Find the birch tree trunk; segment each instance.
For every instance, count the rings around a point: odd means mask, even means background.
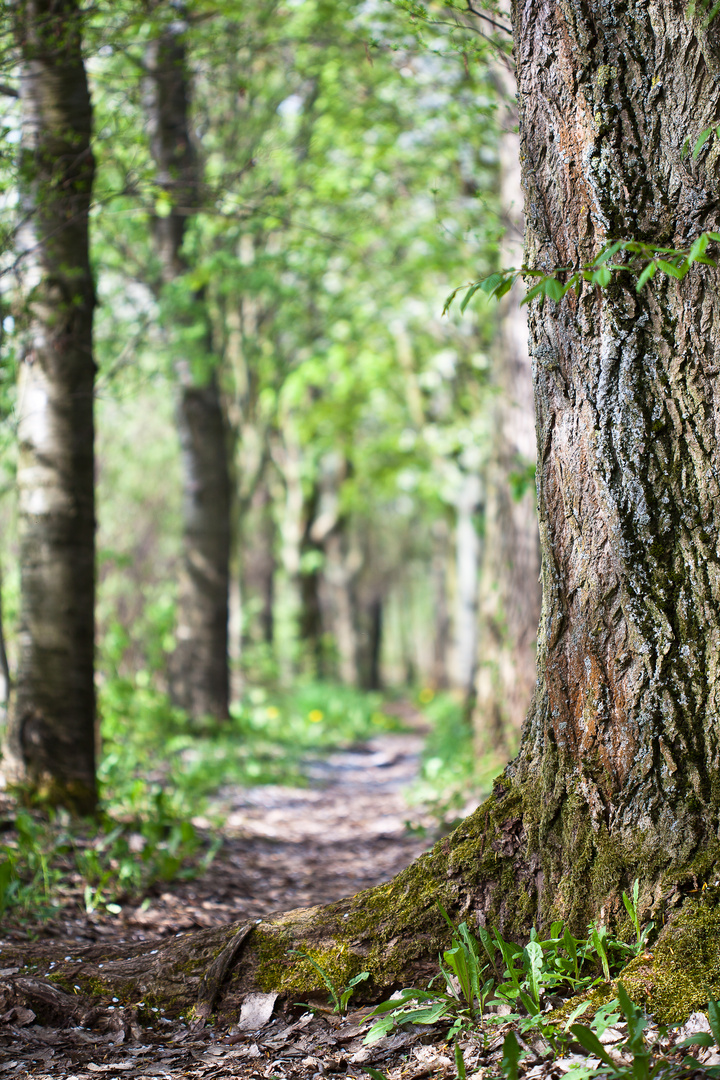
[[[228,716],[229,694],[228,635],[229,562],[231,526],[228,451],[224,418],[215,369],[209,359],[211,352],[209,323],[206,335],[209,372],[194,372],[192,359],[183,353],[181,332],[177,334],[175,365],[178,388],[177,420],[182,454],[183,480],[183,568],[180,582],[176,650],[172,659],[171,688],[175,701],[195,719],[210,715],[221,718]],[[188,221],[200,203],[201,176],[192,145],[189,120],[189,92],[184,23],[178,20],[162,32],[149,51],[149,107],[152,132],[151,146],[160,184],[172,200],[167,213],[154,219],[155,241],[165,287],[177,282],[188,269],[182,248]],[[189,318],[208,321],[202,294],[194,296],[189,313],[177,312],[178,331]]]
[[[362,554],[350,531],[347,516],[342,513],[340,505],[341,485],[348,475],[348,462],[339,453],[331,452],[324,456],[320,464],[319,495],[317,514],[310,531],[310,538],[323,547],[324,559],[319,585],[319,596],[325,632],[334,644],[337,654],[337,676],[345,686],[359,686],[356,580],[362,565]]]
[[[482,493],[479,477],[473,474],[460,473],[458,477],[458,489],[453,499],[453,507],[456,513],[455,536],[456,584],[454,642],[454,682],[463,695],[466,707],[472,696],[477,659],[478,635],[478,590],[480,543],[474,519],[481,506]]]
[[[23,0],[14,5],[15,34],[22,61],[20,100],[22,128],[19,179],[23,225],[18,239],[24,307],[25,342],[18,382],[19,444],[18,470],[21,595],[17,682],[6,747],[10,775],[50,801],[86,813],[95,807],[94,583],[95,579],[94,443],[92,322],[95,299],[88,254],[88,217],[95,165],[90,147],[92,112],[81,48],[81,15],[75,0]]]
[[[432,681],[433,687],[437,689],[447,689],[449,684],[448,661],[450,642],[450,620],[448,604],[447,585],[449,549],[449,531],[447,523],[443,518],[439,518],[432,527],[432,555],[431,568],[434,623]]]

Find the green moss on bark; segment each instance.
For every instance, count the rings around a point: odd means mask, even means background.
[[[706,1010],[708,998],[720,998],[720,888],[708,887],[696,897],[688,896],[664,927],[653,950],[629,964],[621,977],[630,997],[663,1022],[682,1022],[694,1011]]]

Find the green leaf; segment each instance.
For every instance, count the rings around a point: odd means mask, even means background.
[[[476,283],[467,291],[460,305],[460,312],[464,313],[470,301],[477,292],[481,289],[481,283]]]
[[[591,932],[591,940],[602,966],[603,974],[606,981],[610,981],[610,972],[607,954],[604,943],[604,938],[607,932],[605,927],[597,927],[593,924],[590,928]]]
[[[541,944],[537,941],[530,941],[525,948],[525,952],[529,962],[528,980],[530,987],[533,1000],[536,1006],[539,1006],[540,988],[541,977],[542,975],[543,953]]]
[[[456,297],[466,286],[459,286],[453,290],[445,300],[442,311],[443,317],[449,310]]]
[[[554,277],[550,276],[544,280],[544,293],[551,299],[555,301],[561,300],[564,295],[564,289],[562,283]]]
[[[454,1048],[454,1055],[458,1080],[466,1080],[466,1068],[462,1050],[458,1042],[456,1040]]]
[[[576,289],[579,284],[581,280],[581,275],[578,273],[574,273],[565,284],[563,288],[563,295],[565,295],[569,292]]]
[[[698,1045],[707,1047],[715,1045],[713,1037],[709,1032],[698,1032],[697,1033],[678,1043],[675,1045],[682,1047]]]
[[[657,264],[653,261],[647,264],[639,276],[636,286],[636,291],[640,291],[649,280],[653,277],[657,270]]]
[[[390,1015],[381,1018],[371,1027],[365,1036],[363,1042],[364,1045],[370,1045],[382,1038],[396,1025],[396,1020],[394,1015]]]
[[[521,302],[521,306],[529,303],[539,295],[544,295],[545,290],[544,286],[546,281],[543,279],[531,288],[526,294]]]
[[[578,1017],[584,1013],[591,1005],[590,999],[580,1003],[573,1011],[568,1018],[563,1028],[565,1032],[569,1031],[572,1025]]]
[[[570,1029],[571,1034],[582,1047],[594,1056],[599,1058],[614,1069],[615,1065],[596,1035],[587,1026],[583,1025],[575,1024]]]
[[[505,1037],[503,1044],[503,1052],[501,1064],[501,1069],[507,1080],[518,1080],[518,1065],[520,1057],[520,1047],[514,1032],[510,1031]]]
[[[643,1051],[643,1043],[642,1034],[647,1024],[643,1011],[631,1001],[622,983],[618,981],[617,990],[618,1003],[628,1023],[628,1034],[627,1045],[635,1054]]]
[[[368,1017],[382,1015],[388,1012],[397,1010],[410,1001],[418,1001],[435,1000],[438,995],[424,991],[418,990],[411,988],[403,988],[398,995],[379,1004],[368,1014]]]
[[[694,145],[692,155],[693,160],[697,158],[703,147],[713,133],[713,127],[708,127],[701,132]]]
[[[615,241],[606,248],[603,249],[594,264],[597,268],[604,263],[621,249],[624,248],[625,241]]]
[[[604,266],[599,266],[593,273],[592,278],[592,282],[598,285],[602,288],[606,288],[610,283],[612,279],[612,273],[608,267]]]
[[[447,999],[436,1002],[433,1006],[409,1010],[403,1013],[399,1020],[403,1023],[410,1023],[426,1025],[432,1025],[452,1010],[453,1005],[450,999]]]
[[[670,276],[676,279],[681,279],[684,275],[686,271],[672,263],[662,259],[657,259],[657,267]]]
[[[632,902],[625,891],[623,891],[622,896],[623,903],[633,924],[635,924],[635,911]]]
[[[688,262],[692,262],[696,260],[701,256],[705,254],[709,241],[709,236],[705,233],[699,235],[691,246],[688,256]]]
[[[491,295],[499,300],[503,296],[511,290],[515,280],[516,275],[507,277],[494,289]]]
[[[482,291],[487,294],[491,294],[498,285],[503,281],[506,276],[506,271],[494,273],[477,283]]]
[[[708,1004],[708,1018],[711,1030],[715,1039],[716,1045],[720,1048],[720,1004],[711,998]]]
[[[368,1066],[361,1066],[362,1070],[370,1076],[374,1080],[387,1080],[387,1076],[375,1068]]]
[[[517,993],[525,1009],[530,1016],[535,1016],[539,1014],[539,1007],[531,997],[521,989],[518,989]]]

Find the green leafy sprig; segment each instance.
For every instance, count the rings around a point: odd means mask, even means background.
[[[538,297],[559,301],[570,291],[578,292],[584,281],[604,289],[608,287],[617,273],[637,274],[636,291],[640,291],[658,271],[679,281],[685,277],[692,265],[697,263],[717,267],[717,261],[706,254],[709,244],[720,242],[720,232],[707,231],[700,234],[688,248],[661,247],[634,240],[616,240],[605,245],[594,261],[580,267],[564,266],[545,271],[526,266],[506,268],[495,272],[487,277],[456,288],[445,301],[443,314],[448,312],[456,297],[465,290],[459,307],[463,313],[478,290],[491,298],[499,299],[510,291],[518,278],[525,277],[538,278],[537,282],[528,290],[521,302],[525,304]],[[622,262],[616,261],[616,257],[621,253],[628,257]]]

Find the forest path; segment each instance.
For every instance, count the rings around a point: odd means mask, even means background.
[[[430,826],[433,822],[408,807],[404,791],[417,775],[425,731],[413,725],[405,732],[379,735],[368,742],[307,762],[308,787],[228,787],[218,792],[213,809],[226,815],[222,847],[205,874],[191,881],[176,881],[155,889],[140,906],[127,905],[118,916],[67,911],[48,925],[12,931],[5,936],[14,945],[28,933],[61,941],[74,951],[94,942],[154,940],[181,932],[265,915],[270,912],[332,901],[391,878],[430,845],[428,837],[407,828],[407,819]],[[439,1028],[424,1028],[388,1038],[371,1048],[363,1046],[365,1008],[344,1018],[323,1012],[313,1015],[291,1004],[264,1018],[256,1030],[236,1037],[219,1026],[193,1030],[180,1020],[161,1020],[157,1028],[138,1027],[135,1009],[112,1005],[98,1009],[92,1028],[44,1026],[33,1013],[8,996],[0,1015],[0,1074],[40,1080],[96,1080],[96,1076],[203,1080],[243,1077],[249,1080],[312,1080],[335,1073],[360,1079],[367,1065],[381,1065],[391,1079],[446,1073],[451,1061]],[[0,971],[0,1000],[7,994],[1,978],[12,970]]]
[[[380,734],[368,742],[308,762],[305,770],[309,783],[305,788],[269,786],[221,789],[210,808],[225,817],[222,848],[202,878],[168,885],[126,916],[125,939],[211,926],[289,909],[331,902],[392,878],[431,844],[421,830],[408,830],[408,822],[431,827],[433,822],[416,809],[410,809],[404,792],[417,776],[425,731],[415,726],[402,733]]]

